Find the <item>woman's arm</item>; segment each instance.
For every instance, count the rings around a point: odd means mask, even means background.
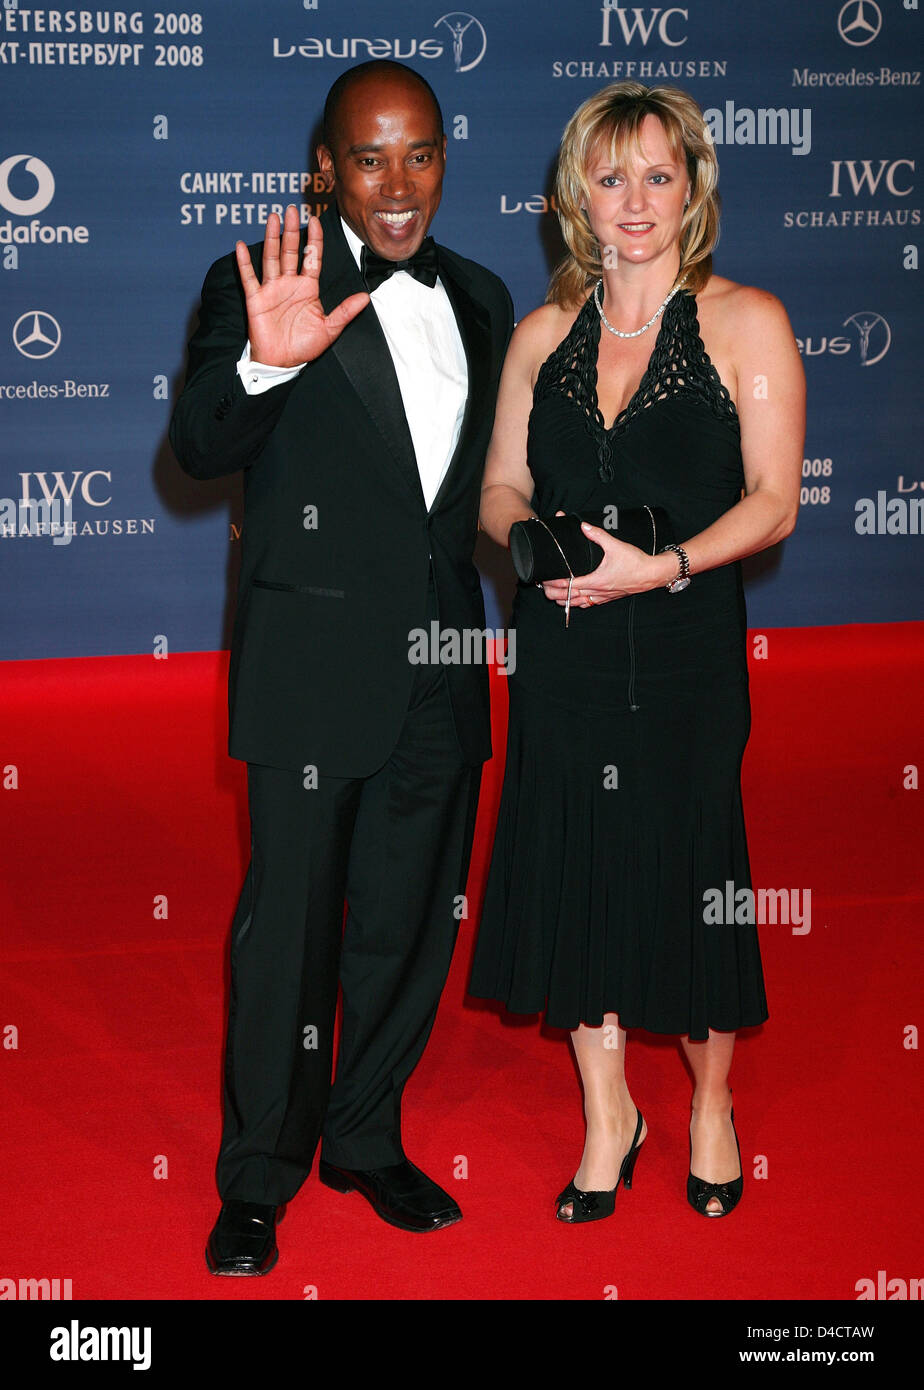
[[[774,545],[793,531],[798,513],[805,431],[805,378],[800,354],[784,307],[774,295],[755,288],[741,287],[730,305],[730,339],[734,345],[738,388],[737,408],[741,429],[741,444],[745,481],[745,496],[713,524],[683,544],[689,558],[691,574],[723,565]]]
[[[534,492],[534,481],[526,462],[528,418],[532,407],[533,373],[536,363],[542,360],[541,344],[551,316],[549,306],[542,306],[519,322],[510,340],[500,380],[494,426],[487,454],[481,496],[480,527],[501,545],[507,547],[510,528],[516,522],[536,515],[530,502]]]

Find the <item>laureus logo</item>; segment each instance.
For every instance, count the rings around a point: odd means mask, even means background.
[[[859,332],[860,362],[863,367],[878,363],[886,354],[891,344],[891,331],[888,323],[883,316],[875,312],[859,311],[844,321],[844,326],[850,324]]]
[[[486,51],[487,42],[485,29],[476,17],[466,12],[449,12],[436,21],[434,28],[438,28],[442,25],[446,26],[451,36],[454,67],[457,73],[469,71],[480,63]]]
[[[454,11],[443,14],[433,25],[439,37],[350,37],[310,36],[297,43],[274,37],[272,52],[274,58],[288,59],[293,57],[347,59],[355,62],[372,56],[406,61],[410,58],[438,60],[451,51],[455,72],[462,73],[470,71],[482,61],[487,47],[486,31],[479,19],[469,12]]]

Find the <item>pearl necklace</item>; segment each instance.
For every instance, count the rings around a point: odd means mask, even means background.
[[[679,291],[686,282],[687,275],[672,289],[650,319],[640,328],[632,332],[624,332],[614,327],[606,318],[600,298],[599,293],[603,283],[602,278],[596,285],[594,291],[594,300],[603,324],[611,333],[624,339],[630,339],[639,336],[648,330],[661,314],[674,295]]]

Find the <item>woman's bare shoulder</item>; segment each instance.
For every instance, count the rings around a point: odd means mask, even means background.
[[[765,289],[736,282],[721,276],[713,275],[697,296],[698,302],[720,328],[736,334],[742,332],[769,331],[784,326],[789,329],[789,320],[784,306],[778,297]]]
[[[554,304],[546,303],[526,314],[516,325],[509,350],[529,375],[533,383],[541,365],[568,334],[579,311],[577,307],[562,308]]]
[[[544,303],[528,313],[517,323],[515,332],[524,346],[546,347],[546,353],[559,343],[567,334],[574,322],[578,309],[574,307],[564,308],[552,303]]]

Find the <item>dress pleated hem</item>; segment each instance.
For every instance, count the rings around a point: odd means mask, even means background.
[[[561,724],[558,712],[515,685],[511,689],[507,760],[494,846],[468,992],[475,998],[493,999],[516,1014],[543,1014],[547,1025],[571,1031],[580,1025],[601,1026],[606,1013],[619,1015],[620,1026],[702,1041],[711,1030],[732,1033],[768,1020],[756,925],[706,921],[706,893],[731,882],[736,890],[751,885],[740,789],[740,747],[728,741],[728,721],[701,715],[694,740],[701,758],[680,783],[662,763],[678,737],[669,713],[614,721],[588,717],[570,726],[568,743],[554,737]],[[617,770],[616,785],[606,789],[608,765]],[[689,722],[690,709],[676,716]]]
[[[618,1015],[620,1027],[627,1031],[639,1030],[662,1036],[688,1037],[692,1041],[707,1041],[710,1032],[735,1033],[747,1028],[760,1026],[770,1018],[767,1008],[759,1011],[757,1016],[736,1022],[710,1023],[705,1026],[705,1031],[694,1025],[682,1027],[668,1021],[629,1017],[616,1005],[604,1006],[599,1016],[573,1018],[549,1014],[545,999],[541,1004],[527,1003],[519,999],[508,999],[483,987],[476,990],[470,986],[466,992],[472,998],[501,1004],[508,1013],[525,1016],[539,1015],[547,1027],[570,1032],[582,1025],[593,1028],[604,1026],[606,1014]]]

